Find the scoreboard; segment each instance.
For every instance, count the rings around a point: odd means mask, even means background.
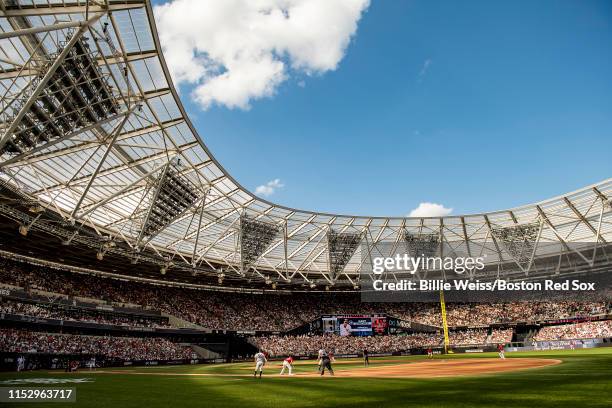
[[[388,334],[388,320],[386,315],[325,315],[321,317],[322,328],[324,333],[334,333],[343,336],[367,336]]]

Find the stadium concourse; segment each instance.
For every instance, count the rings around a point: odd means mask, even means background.
[[[163,56],[150,1],[116,0],[90,2],[0,0],[0,272],[0,365],[8,369],[54,367],[95,360],[97,365],[185,364],[246,358],[260,348],[272,356],[310,356],[321,344],[339,354],[355,354],[367,349],[377,353],[423,353],[426,348],[485,351],[502,344],[526,348],[578,346],[595,347],[610,345],[610,304],[586,299],[447,304],[445,324],[440,303],[360,302],[372,255],[389,245],[406,247],[415,256],[453,254],[452,261],[463,255],[486,254],[483,268],[467,273],[469,280],[561,278],[585,274],[609,276],[612,233],[612,178],[538,203],[486,213],[438,217],[390,217],[331,214],[288,208],[259,198],[239,184],[214,157],[187,116]],[[372,337],[340,336],[325,328],[325,316],[370,319]],[[395,278],[411,277],[410,271],[397,271]],[[433,276],[446,277],[443,270],[431,270]]]

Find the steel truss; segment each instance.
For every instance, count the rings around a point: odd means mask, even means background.
[[[404,240],[409,254],[414,257],[424,256],[425,257],[430,257],[438,255],[440,252],[440,238],[439,234],[434,233],[415,235],[408,231],[404,231]]]
[[[243,214],[240,218],[240,233],[239,240],[241,268],[241,272],[247,271],[249,267],[253,266],[257,260],[275,239],[280,232],[281,228],[273,224],[252,218]]]
[[[196,186],[188,179],[181,175],[179,162],[177,159],[173,159],[166,165],[158,178],[152,186],[154,192],[148,205],[149,206],[143,221],[138,243],[144,237],[149,237],[149,239],[164,228],[190,208],[200,199],[201,195]]]
[[[48,56],[48,61],[39,62],[36,66],[38,73],[31,81],[30,86],[9,101],[3,108],[1,122],[9,124],[0,141],[0,153],[22,153],[89,124],[96,123],[118,112],[118,106],[106,80],[105,76],[101,74],[95,59],[95,55],[89,44],[83,40],[82,36],[89,25],[98,20],[102,15],[97,15],[75,30],[71,28],[67,31],[65,39],[58,42],[58,49]]]
[[[515,262],[524,270],[528,270],[533,258],[535,248],[540,235],[541,227],[541,223],[537,223],[517,225],[506,227],[492,229],[493,235],[497,241],[502,243],[507,252],[511,255]]]
[[[253,271],[246,279],[270,280],[286,284],[355,286],[364,261],[378,244],[388,242],[396,252],[401,245],[426,255],[435,252],[442,256],[464,253],[475,257],[487,253],[487,274],[494,276],[557,273],[551,265],[544,266],[540,260],[554,256],[572,257],[576,269],[600,262],[612,237],[612,179],[537,204],[482,214],[425,218],[354,216],[301,211],[262,200],[243,187],[217,162],[193,127],[175,90],[161,50],[149,1],[125,0],[89,1],[35,1],[0,1],[0,18],[7,22],[0,27],[0,181],[23,193],[20,202],[42,210],[23,219],[23,227],[41,227],[69,242],[81,243],[109,255],[121,251],[152,258],[200,273],[218,268],[234,272]],[[166,194],[171,183],[160,175],[171,168],[173,176],[188,188]],[[74,233],[77,223],[98,235],[85,240]],[[267,224],[259,235],[247,232],[250,220]],[[20,212],[17,202],[3,202],[2,213]],[[180,160],[181,167],[170,167],[171,160]],[[539,227],[532,247],[533,225]],[[552,246],[559,248],[555,254],[547,252]],[[106,244],[110,236],[115,247]],[[57,219],[65,220],[58,228]]]
[[[335,282],[338,277],[343,272],[345,267],[359,246],[363,238],[363,234],[359,233],[340,233],[330,229],[327,234],[327,243],[329,270],[332,282]]]

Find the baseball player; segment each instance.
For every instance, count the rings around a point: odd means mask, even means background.
[[[254,377],[257,377],[257,373],[259,372],[259,378],[262,378],[263,368],[267,361],[265,354],[263,352],[259,351],[259,352],[255,354],[254,358],[256,363],[254,375]]]
[[[88,364],[89,369],[91,370],[95,370],[96,368],[96,359],[94,355],[89,361]]]
[[[427,350],[427,355],[429,359],[433,358],[433,350],[430,346]]]
[[[294,360],[293,360],[292,356],[290,356],[284,360],[280,374],[281,375],[283,375],[286,368],[287,368],[288,372],[288,375],[292,376],[293,375],[292,371],[293,367],[292,365]]]
[[[17,359],[17,371],[19,372],[24,370],[25,366],[25,359],[23,356],[19,356]]]
[[[505,353],[504,346],[503,344],[499,344],[498,347],[498,354],[500,358],[501,359],[505,359]]]
[[[322,357],[325,352],[323,349],[320,349],[318,352],[317,366],[317,370],[320,374],[321,371],[322,363]]]
[[[331,360],[329,356],[324,350],[320,350],[319,354],[320,360],[320,375],[323,376],[325,372],[326,367],[327,368],[331,376],[334,376],[334,372],[331,365]]]
[[[369,353],[367,349],[364,349],[363,352],[364,365],[365,367],[369,367]]]

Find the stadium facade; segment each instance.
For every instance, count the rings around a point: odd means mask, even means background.
[[[536,204],[482,214],[424,218],[352,216],[312,212],[283,207],[255,196],[232,178],[211,153],[185,113],[163,57],[150,1],[41,1],[37,2],[0,0],[0,84],[2,93],[0,119],[0,205],[2,252],[68,265],[76,270],[121,275],[135,279],[166,280],[202,287],[293,290],[358,289],[364,264],[380,244],[433,245],[441,256],[442,248],[470,255],[489,252],[483,276],[524,276],[609,269],[608,246],[612,238],[612,179]]]

